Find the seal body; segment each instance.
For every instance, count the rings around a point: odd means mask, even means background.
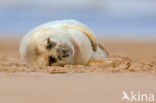
[[[28,64],[33,65],[43,66],[64,65],[69,64],[76,65],[80,64],[85,65],[89,62],[90,59],[103,59],[107,57],[108,56],[104,49],[100,46],[99,46],[93,33],[88,27],[81,23],[77,21],[73,20],[62,20],[60,21],[56,21],[47,23],[42,25],[35,28],[27,34],[24,37],[21,42],[20,47],[20,54],[23,61]]]

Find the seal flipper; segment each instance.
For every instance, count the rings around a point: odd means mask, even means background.
[[[100,44],[98,44],[97,49],[97,50],[94,54],[91,59],[103,59],[109,57],[109,54],[107,50]]]
[[[64,25],[65,28],[71,28],[79,31],[86,35],[90,41],[92,46],[93,51],[96,52],[97,50],[97,43],[96,39],[90,31],[85,28],[78,26],[76,26]]]

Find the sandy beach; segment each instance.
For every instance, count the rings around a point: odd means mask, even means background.
[[[120,40],[115,41],[111,41],[103,39],[100,40],[103,46],[109,51],[110,57],[103,60],[91,60],[88,66],[79,65],[75,66],[71,65],[67,65],[63,67],[41,67],[25,65],[20,59],[18,49],[20,41],[20,38],[10,38],[4,37],[0,39],[0,99],[0,103],[62,103],[127,103],[128,101],[121,101],[122,91],[125,91],[129,94],[131,91],[149,94],[151,93],[156,95],[156,82],[155,84],[156,76],[156,42],[132,41],[124,41],[120,42]],[[144,102],[148,103],[148,101]]]

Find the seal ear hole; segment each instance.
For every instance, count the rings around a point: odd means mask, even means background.
[[[49,37],[47,40],[47,44],[46,49],[50,50],[51,49],[56,46],[56,42],[51,41],[51,39]]]
[[[49,56],[49,61],[48,59],[49,63],[49,66],[51,66],[51,64],[56,63],[57,60],[55,60],[57,59],[51,56]]]

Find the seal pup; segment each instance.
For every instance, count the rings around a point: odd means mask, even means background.
[[[87,26],[75,20],[61,20],[59,21],[55,21],[44,24],[37,27],[32,30],[24,36],[21,42],[20,47],[20,55],[23,61],[27,64],[41,66],[63,66],[68,64],[73,65],[87,65],[88,61],[92,59],[103,59],[109,56],[106,50],[99,44],[98,43],[94,34]]]

